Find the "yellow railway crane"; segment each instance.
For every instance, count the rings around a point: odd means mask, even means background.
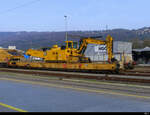
[[[43,58],[45,62],[49,62],[54,63],[54,62],[61,63],[68,63],[66,62],[73,63],[85,63],[90,62],[90,59],[84,56],[84,53],[86,49],[88,44],[95,44],[106,45],[107,49],[108,56],[108,60],[110,63],[113,57],[112,49],[113,39],[109,34],[106,39],[107,40],[101,40],[91,37],[84,38],[80,39],[79,46],[78,48],[78,43],[73,41],[65,41],[66,45],[66,46],[57,47],[59,46],[57,45],[55,45],[50,49],[44,51],[42,50],[38,50],[30,49],[26,51],[26,55],[32,56],[34,57]]]
[[[106,39],[107,40],[100,40],[95,38],[97,37],[87,37],[80,39],[79,45],[78,46],[78,42],[70,41],[65,41],[66,45],[64,46],[58,47],[58,45],[53,45],[53,47],[49,49],[36,50],[30,49],[26,51],[26,55],[30,55],[30,56],[39,58],[43,58],[44,61],[32,61],[32,58],[26,60],[13,61],[9,61],[8,65],[11,67],[15,67],[32,68],[49,69],[60,70],[83,71],[89,71],[87,72],[93,71],[112,72],[118,73],[120,69],[120,65],[118,64],[116,60],[114,60],[112,51],[113,39],[109,34]],[[86,49],[88,44],[95,44],[106,45],[107,52],[108,56],[108,61],[103,62],[99,63],[91,62],[89,58],[87,57],[85,57],[84,53]]]

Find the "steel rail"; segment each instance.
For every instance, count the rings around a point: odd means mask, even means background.
[[[28,74],[39,75],[50,76],[48,77],[53,76],[61,78],[59,79],[68,78],[77,78],[92,79],[101,80],[116,81],[131,82],[147,83],[150,83],[150,78],[146,76],[147,77],[144,77],[140,75],[141,76],[137,75],[136,76],[134,75],[135,76],[132,75],[128,76],[130,75],[122,75],[124,74],[120,75],[122,74],[118,75],[114,74],[115,75],[109,74],[97,74],[83,73],[69,72],[65,72],[53,71],[55,72],[47,71],[31,70],[27,69],[29,70],[23,69],[14,69],[0,68],[0,71],[3,72],[10,72],[24,74]]]

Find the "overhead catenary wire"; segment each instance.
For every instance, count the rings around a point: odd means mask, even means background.
[[[1,10],[0,15],[10,12],[14,11],[14,10],[22,8],[28,6],[37,2],[42,1],[40,0],[32,0],[32,1],[22,4],[12,8],[6,9],[8,10],[2,11]]]

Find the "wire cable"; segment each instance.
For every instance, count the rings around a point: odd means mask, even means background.
[[[17,9],[18,9],[28,6],[37,2],[42,1],[40,0],[34,0],[30,1],[30,2],[19,5],[13,8],[11,8],[7,10],[0,12],[0,15],[6,13],[13,11]]]

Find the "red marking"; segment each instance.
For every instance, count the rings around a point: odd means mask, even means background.
[[[136,65],[136,62],[135,61],[131,64]]]
[[[65,64],[63,64],[63,68],[67,68],[67,65]]]
[[[79,64],[79,68],[81,68],[82,64]]]
[[[108,60],[108,63],[111,63],[111,60]]]
[[[8,58],[5,58],[5,61],[8,62]]]

